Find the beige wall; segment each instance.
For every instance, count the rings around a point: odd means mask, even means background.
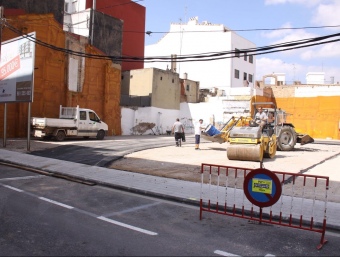
[[[186,102],[191,103],[195,103],[199,102],[199,82],[186,79],[183,79],[181,85],[182,83],[182,94],[186,96]]]
[[[130,95],[141,96],[149,96],[152,92],[152,84],[153,80],[152,79],[153,73],[153,69],[139,69],[135,70],[131,70],[130,73],[130,88],[129,93]]]
[[[169,109],[180,109],[180,92],[179,75],[168,70],[162,70],[154,68],[149,68],[145,69],[131,70],[130,73],[130,85],[129,94],[139,96],[151,96],[151,106],[160,108]],[[128,83],[127,81],[123,82],[127,85]]]
[[[168,70],[152,69],[154,70],[153,79],[153,85],[151,105],[154,107],[179,110],[180,108],[180,92],[179,75]]]

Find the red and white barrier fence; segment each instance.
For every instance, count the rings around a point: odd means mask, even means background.
[[[200,220],[204,211],[241,218],[261,222],[305,230],[321,233],[321,237],[320,244],[316,247],[320,250],[327,241],[325,240],[327,203],[327,194],[329,187],[329,177],[321,176],[299,174],[265,170],[267,169],[250,169],[238,167],[225,166],[210,164],[201,164]]]

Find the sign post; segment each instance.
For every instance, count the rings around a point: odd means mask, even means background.
[[[1,50],[2,34],[3,17],[4,10],[3,6],[0,6],[0,61],[1,59]],[[6,123],[7,119],[6,114],[7,116],[7,106],[5,102],[4,111],[4,130],[3,143],[3,147],[6,147],[6,129],[7,125]]]

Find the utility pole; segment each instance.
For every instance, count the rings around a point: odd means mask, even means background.
[[[3,6],[0,6],[0,64],[1,62],[1,56],[2,58],[1,51],[2,33],[3,21],[3,16],[4,10]],[[7,123],[6,125],[7,117],[7,105],[5,102],[4,109],[4,124],[3,141],[3,147],[6,147],[6,131]]]
[[[91,44],[92,46],[94,42],[93,38],[94,36],[94,16],[96,8],[96,0],[93,0],[92,14],[91,23],[91,36],[90,34],[91,40]]]

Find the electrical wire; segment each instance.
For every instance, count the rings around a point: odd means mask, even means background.
[[[278,52],[287,51],[331,43],[340,41],[340,33],[332,34],[324,36],[287,42],[273,45],[260,47],[228,51],[204,53],[187,55],[169,56],[140,57],[136,56],[119,56],[97,55],[81,52],[79,52],[55,46],[42,41],[22,32],[5,21],[5,27],[6,27],[15,33],[26,38],[31,41],[41,46],[57,51],[76,56],[79,56],[88,58],[109,60],[119,62],[143,62],[147,63],[158,62],[167,62],[175,60],[179,62],[212,61],[231,58],[235,58],[246,55],[260,55]]]
[[[327,25],[323,26],[311,26],[303,27],[283,28],[269,28],[249,29],[226,29],[226,27],[223,31],[243,32],[263,31],[268,31],[287,30],[294,30],[309,29],[313,29],[332,28],[336,28],[340,27],[340,25]],[[175,33],[181,33],[181,31],[161,32],[156,32],[148,31],[144,32],[132,31],[125,31],[123,32],[138,33],[144,33],[148,35],[155,34]],[[221,32],[221,30],[200,31],[197,30],[193,31],[185,31],[185,33],[198,33],[196,32],[203,33],[208,33]]]

